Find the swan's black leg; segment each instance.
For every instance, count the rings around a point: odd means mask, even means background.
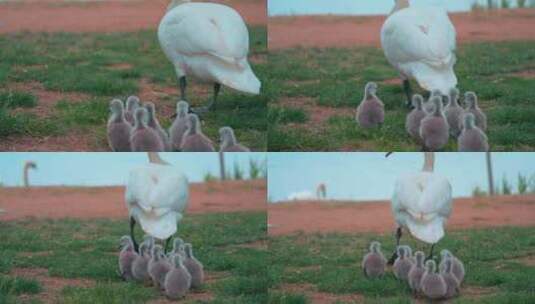
[[[186,87],[187,85],[186,76],[183,76],[179,78],[180,94],[181,101],[182,100],[186,101]]]
[[[218,96],[221,89],[221,84],[217,83],[215,83],[214,86],[214,94],[212,99],[206,106],[193,109],[192,112],[197,114],[201,114],[210,111],[211,109],[215,109]]]
[[[410,81],[407,79],[403,81],[403,86],[404,92],[407,98],[406,105],[408,108],[412,108],[412,89],[410,85]]]
[[[130,217],[130,235],[132,239],[134,246],[135,253],[136,252],[138,252],[138,245],[135,239],[134,231],[134,227],[136,223],[135,219],[132,217]]]
[[[398,256],[397,255],[397,247],[399,246],[400,240],[402,236],[402,228],[400,227],[398,227],[395,234],[396,238],[396,247],[393,254],[389,260],[388,263],[389,265],[393,265]]]
[[[172,236],[171,236],[166,240],[164,249],[164,253],[167,253],[168,251],[168,247],[169,243],[172,238]]]
[[[433,259],[433,252],[435,244],[432,244],[429,255],[427,256],[426,261],[432,259]]]

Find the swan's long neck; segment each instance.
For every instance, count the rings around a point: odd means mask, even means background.
[[[410,7],[410,5],[409,0],[395,0],[395,5],[390,14],[391,15],[400,10],[406,8]]]
[[[434,153],[432,152],[425,152],[424,155],[424,165],[422,171],[427,172],[433,172],[434,170]]]
[[[175,7],[184,3],[190,2],[190,0],[172,0],[169,4],[167,8],[167,11],[169,11]]]
[[[34,164],[30,162],[26,162],[24,168],[23,177],[24,187],[28,187],[30,186],[29,181],[29,171],[32,167],[33,165]]]
[[[149,162],[151,163],[164,165],[168,165],[170,164],[163,160],[162,160],[157,152],[148,152],[148,154]]]

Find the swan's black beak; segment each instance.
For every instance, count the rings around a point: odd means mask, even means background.
[[[177,113],[175,113],[171,116],[171,120],[172,118],[173,120],[177,117]]]
[[[393,152],[388,152],[385,154],[385,158],[389,157]]]

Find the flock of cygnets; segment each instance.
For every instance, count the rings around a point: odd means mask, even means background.
[[[416,93],[412,98],[413,110],[407,115],[405,125],[407,133],[420,144],[425,151],[437,151],[445,147],[449,140],[450,136],[457,139],[458,151],[465,152],[488,151],[489,147],[488,139],[485,133],[487,126],[487,117],[478,106],[476,93],[472,92],[466,92],[464,97],[465,109],[459,103],[460,91],[453,87],[448,95],[442,96],[439,91],[432,91],[428,101],[424,103],[424,98]],[[363,128],[370,128],[377,127],[384,123],[385,112],[383,103],[377,95],[377,84],[373,82],[368,82],[365,88],[364,97],[357,109],[356,118],[357,123]],[[447,102],[444,107],[443,101]]]
[[[131,237],[126,235],[120,239],[121,249],[119,256],[119,264],[120,276],[127,281],[134,281],[148,285],[152,285],[161,291],[170,299],[174,300],[184,298],[191,289],[197,289],[202,286],[204,279],[204,274],[203,265],[194,256],[192,250],[192,245],[188,243],[184,243],[182,239],[176,237],[173,241],[173,250],[166,254],[160,245],[155,244],[154,237],[147,236],[141,244],[137,253]]]
[[[448,299],[457,296],[460,291],[460,286],[464,279],[465,273],[464,264],[449,251],[445,249],[441,251],[441,260],[439,266],[439,272],[436,271],[436,262],[431,259],[424,262],[425,258],[423,251],[416,251],[413,257],[411,247],[405,245],[401,245],[397,247],[397,258],[394,263],[392,268],[394,274],[397,279],[408,283],[411,289],[416,296],[422,295],[431,300]],[[369,278],[376,278],[381,277],[385,274],[387,262],[381,251],[381,246],[379,242],[373,241],[370,246],[370,252],[363,257],[362,266],[364,275]]]
[[[178,101],[176,111],[176,117],[168,132],[162,128],[156,116],[154,103],[145,101],[141,107],[140,99],[136,96],[129,96],[126,101],[126,107],[120,99],[113,99],[110,103],[110,109],[111,113],[107,125],[107,135],[110,148],[117,152],[153,152],[172,151],[195,152],[215,152],[214,144],[207,136],[202,133],[199,117],[195,114],[189,112],[189,104],[185,101]],[[219,132],[220,138],[220,152],[249,152],[248,148],[238,143],[233,130],[229,126],[220,128]]]

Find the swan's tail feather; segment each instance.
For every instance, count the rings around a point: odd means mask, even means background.
[[[445,66],[444,65],[437,67],[425,64],[420,63],[412,67],[412,74],[422,88],[428,91],[438,90],[444,95],[448,95],[451,89],[456,87],[458,81],[456,76],[453,70],[453,65],[450,64]]]
[[[256,95],[260,93],[261,85],[260,81],[253,72],[249,65],[246,64],[245,68],[239,69],[231,69],[219,71],[217,77],[223,85],[242,92]],[[242,67],[242,65],[239,66]]]
[[[440,217],[435,217],[432,221],[428,222],[421,222],[417,220],[411,219],[407,220],[407,226],[411,234],[416,238],[422,241],[430,244],[434,244],[438,242],[444,235],[443,221]]]

